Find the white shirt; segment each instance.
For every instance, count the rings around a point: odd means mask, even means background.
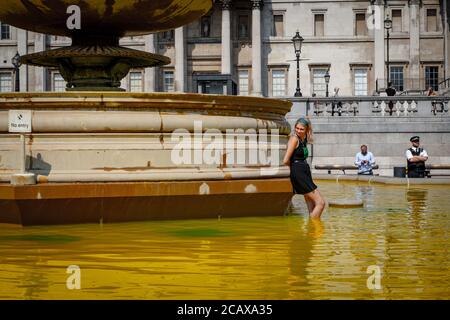
[[[372,153],[368,151],[364,156],[361,152],[357,152],[355,162],[354,162],[358,167],[359,168],[358,173],[363,173],[368,172],[372,170],[372,167],[375,163],[375,159]],[[364,164],[360,163],[364,160],[365,160],[369,162],[368,164]]]
[[[413,156],[410,150],[408,149],[406,152],[406,156],[407,160],[410,160]],[[422,149],[422,152],[418,155],[424,157],[428,157],[428,155],[425,149]],[[415,153],[419,148],[411,147],[413,151],[414,149]]]

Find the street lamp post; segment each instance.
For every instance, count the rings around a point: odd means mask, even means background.
[[[298,30],[295,35],[292,39],[294,46],[296,56],[297,68],[297,84],[296,91],[294,95],[296,97],[302,97],[302,94],[300,90],[300,56],[303,39],[300,35]]]
[[[20,71],[19,69],[21,65],[19,52],[18,54],[18,51],[15,56],[12,59],[12,63],[14,67],[15,73],[15,92],[20,92]]]
[[[329,97],[329,83],[330,79],[329,68],[326,72],[326,74],[324,75],[326,86],[326,97]]]
[[[390,29],[392,29],[392,21],[389,16],[390,15],[387,15],[385,20],[384,21],[384,28],[386,29],[387,33],[387,60],[386,64],[387,72],[387,86],[389,86],[390,78],[390,71],[389,66],[390,62],[389,57],[389,47],[390,33]]]

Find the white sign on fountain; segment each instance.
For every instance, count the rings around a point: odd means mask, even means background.
[[[9,122],[8,129],[9,127],[9,132],[14,133],[30,133],[32,132],[32,128],[31,121],[32,115],[31,110],[9,110]]]

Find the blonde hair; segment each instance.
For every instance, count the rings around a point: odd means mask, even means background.
[[[305,127],[306,131],[306,138],[308,142],[312,144],[313,142],[313,133],[311,121],[306,117],[301,117],[295,122],[294,129],[299,124]]]

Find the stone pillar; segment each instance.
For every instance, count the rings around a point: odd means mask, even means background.
[[[39,92],[46,91],[47,89],[47,69],[43,67],[34,67],[35,80],[34,91]],[[35,52],[41,52],[46,50],[47,44],[47,36],[44,34],[39,33],[35,33],[35,38],[34,42]]]
[[[156,83],[157,81],[156,76],[157,72],[156,67],[151,67],[153,68],[147,68],[145,69],[144,78],[144,92],[155,92],[156,90]],[[156,41],[157,37],[155,34],[150,34],[145,36],[145,51],[151,53],[157,53],[157,45]]]
[[[222,64],[221,66],[222,74],[231,74],[232,72],[231,68],[232,64],[232,60],[231,31],[231,13],[230,9],[231,5],[231,0],[222,0]]]
[[[27,30],[17,29],[17,49],[20,56],[22,56],[28,54],[28,34]],[[22,65],[19,72],[20,74],[20,92],[24,92],[28,91],[28,66],[26,65]]]
[[[409,78],[412,78],[411,88],[405,88],[408,89],[420,89],[420,84],[419,80],[420,76],[420,51],[419,53],[420,45],[420,10],[419,6],[420,4],[420,0],[409,0],[410,25],[409,32],[410,36],[410,40],[409,44],[410,48],[409,69]]]
[[[186,33],[185,27],[180,27],[175,30],[175,92],[186,92],[186,69],[187,65],[186,60],[186,42],[185,31]]]
[[[444,79],[447,79],[450,75],[450,42],[449,44],[450,38],[450,34],[449,30],[450,26],[450,22],[448,18],[449,16],[449,10],[450,10],[449,6],[448,1],[443,1],[444,7],[444,34],[445,40],[444,38],[445,62]]]
[[[252,0],[252,90],[252,95],[257,96],[262,96],[262,52],[261,15],[261,11],[263,4],[263,0]]]
[[[374,81],[375,84],[378,78],[378,89],[383,88],[388,85],[384,83],[387,76],[385,73],[386,69],[385,61],[385,36],[384,21],[385,17],[384,6],[384,0],[377,0],[373,2],[374,9],[375,11],[373,16],[375,20],[374,23]]]

